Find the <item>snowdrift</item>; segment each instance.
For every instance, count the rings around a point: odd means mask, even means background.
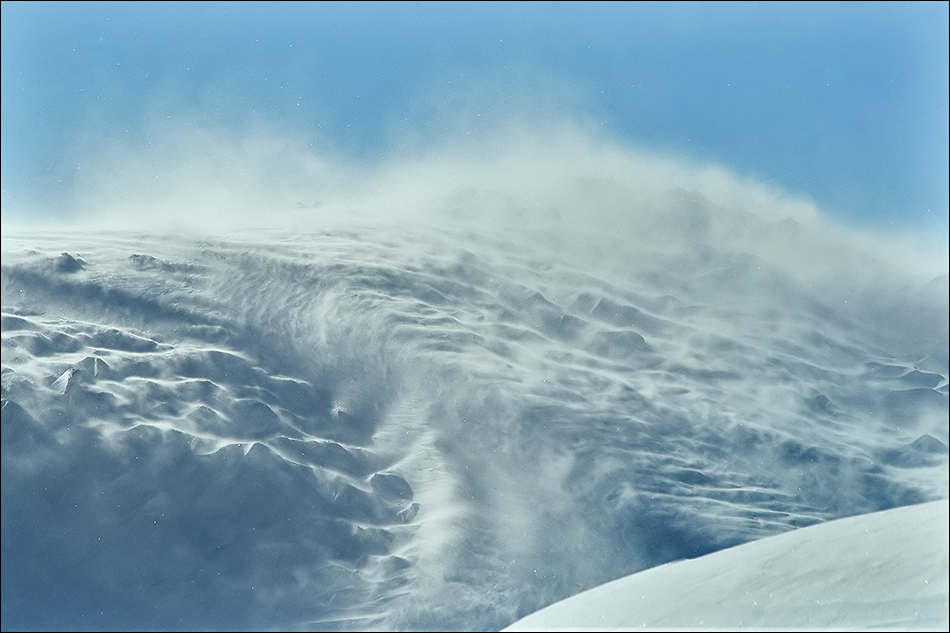
[[[504,631],[581,630],[705,630],[947,630],[950,625],[948,518],[949,503],[945,500],[822,523],[710,554],[700,558],[666,564],[600,586],[547,607],[512,624]]]

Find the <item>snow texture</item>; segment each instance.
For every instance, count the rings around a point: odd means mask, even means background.
[[[562,183],[542,202],[490,188],[459,188],[438,204],[444,221],[379,212],[334,222],[313,221],[324,210],[302,209],[312,220],[292,230],[198,233],[3,230],[2,249],[2,629],[276,629],[497,630],[569,596],[642,570],[619,587],[646,595],[644,577],[662,594],[653,624],[674,606],[660,588],[675,580],[685,602],[705,597],[697,578],[740,583],[775,569],[790,575],[770,608],[779,620],[813,597],[801,584],[822,565],[841,569],[827,583],[850,578],[853,545],[875,557],[856,568],[908,583],[865,610],[834,604],[810,610],[801,626],[929,626],[947,612],[946,503],[920,506],[921,514],[884,513],[863,523],[819,523],[948,498],[948,277],[894,264],[903,254],[792,214],[728,205],[680,188],[647,198],[614,181],[583,178]],[[687,626],[731,626],[730,603],[753,624],[773,624],[744,603],[739,584],[728,602]],[[932,542],[940,566],[908,557],[897,542],[904,517],[909,539]],[[779,546],[809,553],[791,566]],[[909,603],[927,606],[918,623],[907,618]],[[864,537],[845,538],[863,524]]]

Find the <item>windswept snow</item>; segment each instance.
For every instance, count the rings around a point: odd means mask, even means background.
[[[789,577],[776,611],[813,599],[801,582],[822,563],[832,585],[851,570],[849,545],[865,543],[875,578],[920,571],[935,586],[895,590],[893,609],[876,601],[855,625],[899,626],[911,605],[946,607],[946,503],[917,506],[917,512],[943,513],[943,529],[910,535],[943,534],[943,576],[933,579],[933,562],[893,542],[898,522],[919,520],[914,512],[875,515],[865,538],[841,541],[840,524],[799,529],[826,521],[948,498],[948,383],[947,278],[893,265],[901,257],[807,222],[721,205],[680,189],[645,198],[611,182],[582,178],[543,200],[491,190],[458,189],[448,199],[444,223],[377,214],[308,228],[201,236],[124,232],[10,232],[2,236],[2,625],[7,629],[501,629],[531,612],[603,583],[680,559],[697,559],[646,572],[659,583],[713,565],[715,551],[728,562],[716,585],[748,580],[730,561]],[[792,571],[772,543],[814,550]],[[801,626],[835,623],[837,604],[819,608]],[[685,582],[675,590],[684,601],[708,595]],[[672,608],[673,589],[653,609]]]

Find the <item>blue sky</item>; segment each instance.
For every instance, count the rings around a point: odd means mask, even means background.
[[[503,3],[294,3],[2,2],[2,180],[4,213],[48,218],[69,208],[71,193],[97,160],[96,138],[121,139],[126,146],[144,148],[157,143],[155,121],[168,118],[235,132],[264,123],[355,163],[387,160],[413,145],[436,144],[451,126],[468,126],[474,134],[510,117],[576,119],[620,142],[693,161],[715,164],[811,199],[831,215],[862,224],[948,230],[948,2],[737,3],[591,3],[553,2]]]

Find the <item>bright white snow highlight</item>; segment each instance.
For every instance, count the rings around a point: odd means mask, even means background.
[[[667,564],[605,584],[550,606],[507,627],[504,631],[673,629],[680,630],[946,630],[950,624],[948,613],[948,530],[948,504],[947,500],[823,523],[716,552],[697,559]]]

